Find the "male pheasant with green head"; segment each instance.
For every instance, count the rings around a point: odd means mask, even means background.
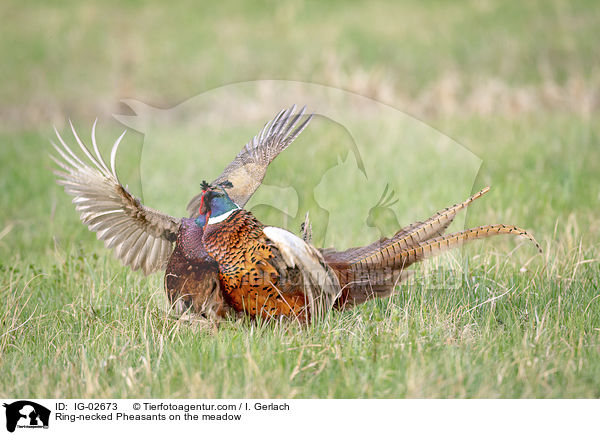
[[[263,225],[250,212],[243,209],[230,198],[225,189],[233,187],[229,181],[212,186],[204,182],[202,199],[199,210],[198,225],[204,225],[203,243],[207,253],[218,263],[224,298],[234,310],[265,318],[284,316],[307,321],[318,312],[324,312],[332,306],[339,290],[339,284],[335,275],[326,265],[319,251],[293,234],[283,229]]]
[[[230,309],[223,299],[220,286],[218,265],[206,252],[202,243],[203,231],[203,217],[198,215],[201,194],[195,196],[188,205],[189,218],[176,218],[146,207],[125,188],[118,179],[115,168],[116,153],[124,132],[112,147],[109,167],[100,154],[95,140],[95,122],[92,131],[93,152],[81,141],[71,123],[73,134],[84,155],[80,157],[68,146],[56,130],[60,145],[53,144],[59,157],[52,157],[61,169],[54,172],[66,192],[74,197],[73,201],[82,221],[110,248],[123,263],[135,270],[140,269],[146,274],[165,269],[165,286],[169,300],[178,313],[188,311],[214,317],[223,317]],[[219,183],[226,179],[235,181],[236,185],[228,193],[239,204],[243,206],[261,184],[268,166],[278,154],[289,146],[307,125],[312,116],[304,116],[304,108],[297,114],[294,106],[280,112],[275,118],[267,123],[261,132],[250,141],[214,182]]]
[[[234,310],[265,318],[284,316],[306,321],[325,313],[331,308],[345,309],[375,297],[389,296],[397,284],[407,273],[406,269],[412,264],[468,241],[503,234],[512,234],[527,237],[540,247],[527,232],[514,226],[500,225],[488,225],[448,235],[442,235],[459,211],[484,194],[489,188],[484,189],[464,202],[442,210],[424,222],[418,222],[400,230],[392,238],[384,238],[367,246],[354,248],[345,251],[317,250],[308,242],[283,229],[264,225],[230,198],[226,190],[234,187],[228,182],[210,185],[204,182],[197,224],[203,227],[203,243],[207,253],[217,262],[225,300]],[[309,225],[303,227],[308,231]]]

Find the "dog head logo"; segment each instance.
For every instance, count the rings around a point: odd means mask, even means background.
[[[50,415],[51,411],[43,406],[31,401],[21,400],[23,401],[17,401],[10,404],[2,404],[6,409],[6,427],[9,432],[14,432],[16,428],[48,428]]]

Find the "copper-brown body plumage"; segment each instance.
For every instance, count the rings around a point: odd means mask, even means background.
[[[283,316],[294,318],[305,319],[307,314],[303,283],[301,275],[291,270],[282,277],[282,261],[279,253],[268,240],[263,231],[264,226],[248,211],[241,209],[234,212],[226,221],[206,227],[203,240],[206,251],[218,263],[225,299],[235,310],[245,312],[253,316],[268,318]]]

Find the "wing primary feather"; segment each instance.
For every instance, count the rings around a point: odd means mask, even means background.
[[[102,166],[104,170],[103,172],[107,175],[111,172],[110,171],[100,153],[97,145],[96,134],[96,127],[98,119],[97,117],[94,122],[92,127],[91,138],[94,151],[97,157],[98,161]]]
[[[284,138],[286,134],[290,119],[296,108],[296,107],[295,103],[291,108],[288,109],[285,115],[282,119],[278,129],[276,138]]]
[[[303,131],[312,119],[314,115],[312,114],[311,114],[306,117],[305,121],[302,122],[299,127],[295,130],[288,136],[286,141],[290,143],[295,140],[298,135]]]
[[[52,140],[51,143],[55,149],[63,159],[73,167],[73,168],[71,168],[61,162],[53,156],[51,154],[51,158],[62,168],[70,172],[74,167],[75,168],[79,168],[81,167],[74,162],[74,161],[64,154],[64,153]]]
[[[304,114],[306,110],[306,106],[303,106],[303,108],[297,114],[292,117],[290,121],[286,124],[284,131],[282,133],[282,137],[287,137],[289,133],[294,127]]]
[[[269,127],[265,134],[264,138],[261,138],[261,143],[262,143],[264,139],[269,139],[272,135],[273,130],[278,124],[281,118],[286,112],[282,110],[276,119],[271,122],[270,123]]]
[[[74,136],[78,144],[82,150],[91,162],[102,172],[102,168],[83,143],[76,132],[72,122],[69,118],[69,123]]]
[[[125,134],[126,134],[127,130],[125,130],[119,137],[115,142],[111,151],[110,161],[112,173],[114,177],[118,180],[118,178],[116,174],[116,168],[115,163],[117,150],[121,141]]]
[[[71,150],[69,146],[67,146],[63,139],[56,128],[56,126],[53,126],[56,135],[64,149],[79,163],[79,165],[75,165],[73,166],[80,167],[78,166],[84,167],[88,166]]]
[[[146,239],[142,231],[140,231],[140,234],[135,236],[137,237],[134,240],[129,246],[127,255],[125,259],[127,263],[131,264],[131,267],[135,270],[139,268],[139,266],[136,261],[140,252],[141,248],[145,245]]]
[[[265,137],[267,132],[271,126],[278,118],[282,114],[283,110],[282,112],[281,110],[275,119],[271,120],[268,121],[263,127],[260,132],[258,136],[258,143],[262,143]],[[256,135],[255,137],[252,139],[256,139]]]

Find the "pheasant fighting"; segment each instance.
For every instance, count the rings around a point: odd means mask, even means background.
[[[304,108],[297,113],[294,106],[277,114],[240,152],[215,181],[202,183],[201,191],[188,203],[188,217],[176,218],[146,207],[121,184],[115,170],[116,154],[123,135],[113,145],[108,166],[99,151],[95,136],[95,122],[92,131],[92,151],[85,145],[71,124],[72,133],[86,158],[79,157],[55,131],[60,145],[52,143],[58,155],[52,158],[59,167],[55,172],[59,182],[71,197],[81,220],[126,265],[147,275],[165,269],[164,285],[170,304],[178,315],[189,314],[217,320],[241,313],[265,319],[288,318],[304,323],[323,316],[333,309],[344,310],[374,298],[388,297],[408,274],[411,265],[469,241],[504,234],[527,237],[541,251],[540,246],[527,231],[512,225],[486,225],[446,235],[445,231],[459,212],[488,191],[488,186],[463,202],[439,211],[428,219],[399,229],[392,237],[380,239],[368,245],[341,251],[317,248],[311,244],[308,216],[300,237],[284,229],[262,223],[243,207],[263,181],[269,164],[296,139],[309,124],[311,117]]]

